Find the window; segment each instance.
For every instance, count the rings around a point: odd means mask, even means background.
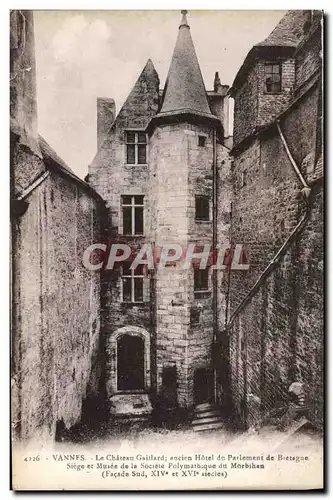
[[[209,207],[209,197],[207,196],[196,196],[195,199],[195,220],[198,221],[208,221],[210,220]]]
[[[247,184],[247,172],[245,169],[242,173],[241,171],[241,187],[245,187]]]
[[[197,308],[191,307],[190,312],[190,324],[193,325],[199,324],[200,320],[200,310]]]
[[[126,134],[126,164],[147,164],[147,137],[145,132],[141,132],[127,131]]]
[[[122,269],[122,301],[135,303],[136,302],[143,302],[143,290],[144,274],[144,270],[142,265],[137,266],[135,269],[130,269],[130,263],[128,264],[123,264]]]
[[[200,147],[204,147],[206,144],[206,138],[205,136],[199,135],[198,138],[198,144]]]
[[[281,64],[277,63],[277,64],[268,63],[266,64],[265,65],[265,91],[268,93],[277,93],[281,92]]]
[[[194,269],[194,291],[197,292],[208,291],[208,269]]]
[[[143,218],[144,200],[144,196],[140,195],[122,195],[122,209],[123,231],[123,235],[139,235],[143,234]]]

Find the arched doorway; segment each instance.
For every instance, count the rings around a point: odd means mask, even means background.
[[[143,328],[133,325],[129,325],[117,329],[113,331],[109,339],[107,347],[107,352],[108,356],[107,361],[106,387],[108,398],[117,393],[136,391],[144,391],[149,392],[151,387],[150,366],[150,333]],[[136,390],[131,387],[138,387]],[[143,384],[142,381],[142,372],[143,374]],[[129,374],[134,371],[132,375]]]
[[[130,391],[143,390],[145,387],[145,343],[143,337],[126,334],[119,337],[117,341],[117,385],[118,391]]]

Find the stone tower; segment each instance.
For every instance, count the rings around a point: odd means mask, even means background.
[[[211,247],[227,240],[230,205],[228,190],[229,150],[224,144],[229,133],[223,130],[228,107],[227,86],[221,84],[217,73],[211,92],[205,89],[185,12],[183,12],[177,40],[164,90],[159,90],[159,79],[151,59],[145,66],[123,106],[115,118],[114,101],[109,98],[99,98],[97,104],[97,133],[98,151],[89,169],[89,182],[106,201],[108,212],[107,236],[110,243],[121,242],[131,246],[135,251],[145,243],[159,248],[165,245],[178,244],[185,250],[194,244],[196,253],[205,245]],[[212,351],[217,330],[223,328],[225,304],[221,284],[222,276],[207,266],[201,270],[191,265],[188,269],[183,269],[183,261],[149,271],[129,269],[129,262],[123,263],[115,269],[102,271],[102,316],[101,320],[106,352],[106,389],[113,415],[148,413],[152,405],[179,406],[186,409],[197,403],[216,399],[216,379],[212,361]]]
[[[187,251],[194,244],[194,250],[215,246],[217,233],[216,202],[217,141],[223,137],[222,122],[212,114],[186,16],[186,11],[182,11],[182,19],[158,114],[153,117],[148,127],[149,138],[149,176],[151,184],[151,237],[157,247],[167,244],[177,244]],[[156,324],[156,389],[161,398],[172,386],[176,387],[178,403],[183,408],[191,407],[194,402],[214,401],[214,373],[212,365],[212,349],[217,327],[216,297],[217,289],[217,273],[206,266],[201,270],[191,264],[188,269],[184,269],[184,261],[180,260],[171,265],[157,268],[155,276]]]

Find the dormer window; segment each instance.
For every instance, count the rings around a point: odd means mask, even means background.
[[[268,93],[272,93],[272,94],[281,92],[281,63],[265,63],[265,92]]]

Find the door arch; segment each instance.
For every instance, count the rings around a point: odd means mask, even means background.
[[[116,330],[110,335],[107,347],[107,375],[106,386],[108,398],[117,392],[142,390],[149,391],[151,386],[150,375],[150,335],[148,331],[140,327],[129,325]],[[126,376],[125,370],[129,371],[128,357],[131,364],[137,367],[136,373],[134,377]],[[142,389],[126,388],[132,386],[142,387]],[[134,346],[138,351],[137,358],[134,353]],[[118,376],[119,368],[121,374]]]

